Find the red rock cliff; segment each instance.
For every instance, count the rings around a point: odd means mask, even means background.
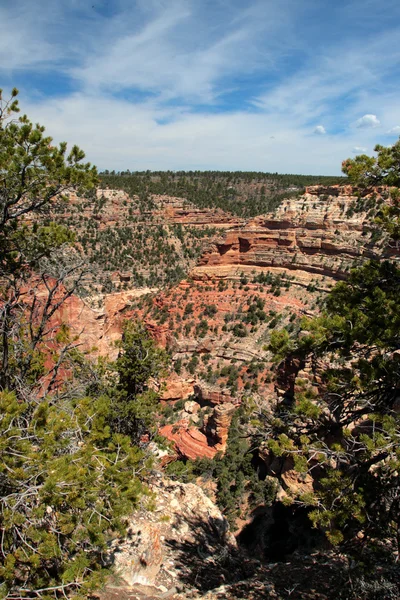
[[[334,186],[328,187],[314,186],[306,189],[305,194],[299,197],[285,200],[275,213],[257,217],[244,224],[228,230],[225,236],[214,243],[203,255],[192,272],[195,277],[229,277],[241,271],[255,270],[288,270],[297,277],[303,278],[306,273],[318,274],[335,279],[344,279],[352,266],[359,264],[364,260],[393,250],[375,246],[371,239],[371,233],[367,226],[367,213],[363,211],[353,211],[358,199],[351,186]],[[380,190],[374,192],[379,194]]]

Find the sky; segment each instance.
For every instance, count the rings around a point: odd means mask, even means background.
[[[340,174],[342,160],[363,153],[372,154],[375,144],[392,145],[400,136],[400,0],[195,0],[0,0],[0,83],[5,95],[15,86],[20,90],[20,110],[44,126],[54,140],[78,144],[99,170],[237,170],[330,175]]]

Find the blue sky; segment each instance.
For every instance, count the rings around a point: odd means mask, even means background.
[[[32,119],[44,124],[55,140],[80,144],[89,159],[101,169],[201,169],[256,170],[290,173],[339,174],[342,160],[358,153],[372,153],[375,143],[391,144],[400,136],[400,1],[394,0],[211,0],[2,0],[0,7],[0,85],[5,91],[15,86],[20,89],[20,106]]]

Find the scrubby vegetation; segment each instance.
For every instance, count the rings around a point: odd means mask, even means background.
[[[246,517],[250,510],[260,505],[270,505],[275,497],[275,486],[271,483],[260,480],[258,473],[253,464],[254,450],[251,438],[247,435],[252,410],[251,401],[247,400],[236,412],[231,423],[226,451],[223,456],[218,455],[213,459],[199,459],[195,461],[177,461],[169,465],[166,470],[170,476],[186,481],[193,481],[200,477],[205,485],[209,481],[214,481],[216,488],[216,501],[234,530],[238,517]]]
[[[371,261],[353,270],[323,300],[315,298],[316,281],[309,281],[292,311],[282,301],[293,283],[290,277],[265,273],[238,274],[236,281],[190,282],[140,299],[132,309],[138,320],[124,324],[116,361],[88,359],[59,313],[65,302],[88,284],[83,271],[76,268],[76,256],[85,256],[92,267],[92,283],[106,293],[115,289],[114,271],[120,271],[120,285],[161,286],[179,281],[203,244],[216,230],[161,223],[153,214],[155,193],[184,198],[198,207],[215,207],[248,217],[276,208],[283,195],[301,193],[303,186],[317,181],[313,177],[254,173],[102,173],[101,186],[128,191],[129,197],[113,226],[100,226],[107,197],[93,193],[99,177],[76,145],[68,154],[66,144],[54,145],[41,126],[34,126],[25,115],[17,119],[16,89],[9,100],[0,101],[0,597],[9,600],[86,596],[105,579],[104,557],[110,540],[124,532],[127,516],[141,504],[150,502],[145,480],[152,463],[147,448],[149,440],[157,440],[158,423],[178,425],[185,401],[159,406],[154,380],[164,375],[172,353],[175,374],[195,376],[197,382],[218,388],[242,405],[233,415],[225,455],[196,461],[176,460],[165,468],[167,475],[186,481],[200,481],[215,494],[216,501],[233,527],[254,508],[274,505],[278,487],[280,502],[293,512],[301,511],[329,545],[355,560],[356,569],[348,598],[396,597],[400,538],[400,308],[400,270],[396,260]],[[394,255],[400,240],[400,141],[390,148],[377,147],[377,159],[364,156],[345,161],[342,169],[361,190],[376,184],[389,186],[379,196],[360,201],[370,212],[373,235],[388,239]],[[167,352],[158,348],[138,318],[150,318],[169,329]],[[211,402],[205,402],[187,421],[201,429],[212,413]],[[174,343],[193,337],[205,346],[192,353]],[[217,357],[206,343],[211,337],[224,339]],[[283,481],[286,472],[294,474],[295,487]],[[318,182],[333,184],[338,178],[317,178]]]
[[[184,198],[189,202],[201,208],[219,208],[225,211],[244,217],[252,217],[275,210],[285,197],[303,193],[306,185],[321,184],[329,185],[342,182],[344,178],[324,176],[282,175],[275,173],[249,172],[221,172],[217,171],[161,172],[134,172],[126,171],[118,173],[105,171],[100,176],[103,185],[115,189],[122,189],[128,192],[131,196],[136,195],[142,198],[154,194],[170,195],[176,197]]]
[[[259,504],[269,504],[271,491],[269,480],[253,480],[254,468],[250,459],[250,449],[262,446],[265,458],[264,466],[274,463],[274,477],[283,487],[282,501],[292,512],[305,511],[312,526],[324,533],[331,546],[351,557],[354,562],[352,580],[340,598],[396,598],[399,592],[395,579],[398,575],[400,492],[400,431],[399,410],[400,388],[400,315],[398,299],[400,295],[400,270],[396,261],[375,260],[351,270],[347,281],[339,283],[319,302],[321,313],[315,317],[291,318],[284,328],[275,320],[266,349],[273,354],[276,385],[280,387],[277,403],[270,405],[258,405],[247,422],[237,413],[232,423],[226,456],[209,461],[200,461],[191,465],[191,473],[214,478],[218,503],[230,519],[236,519],[247,495],[256,486]],[[389,183],[392,187],[386,189],[371,207],[371,228],[389,238],[389,246],[396,247],[400,219],[398,161],[399,142],[389,150],[377,146],[378,159],[361,158],[344,162],[344,170],[361,186]],[[251,297],[239,323],[234,313],[225,315],[226,325],[237,335],[247,334],[244,326],[264,320],[264,304],[255,296]],[[223,368],[218,376],[226,375],[232,384],[240,377],[236,365]],[[297,474],[297,485],[287,487],[282,476],[288,469]],[[264,283],[262,275],[254,278],[253,283]],[[248,279],[244,277],[240,284],[248,286]]]
[[[34,126],[26,116],[14,118],[18,108],[17,91],[13,89],[11,101],[0,99],[0,476],[0,598],[58,598],[72,595],[84,597],[105,578],[104,553],[111,538],[124,531],[126,517],[146,494],[143,477],[150,462],[140,438],[144,431],[153,432],[150,426],[153,397],[147,387],[148,377],[158,375],[165,358],[142,329],[127,327],[121,343],[119,357],[115,364],[89,362],[79,349],[79,340],[72,336],[66,323],[60,322],[56,313],[74,292],[82,276],[64,258],[74,237],[73,231],[49,220],[48,214],[55,202],[64,202],[63,194],[72,189],[89,190],[97,183],[96,170],[83,160],[85,155],[75,145],[68,155],[66,145],[54,146],[41,125]]]
[[[398,301],[400,290],[400,269],[394,261],[371,261],[362,267],[353,270],[347,282],[338,283],[327,296],[321,316],[302,321],[303,336],[293,339],[286,330],[275,331],[269,344],[277,359],[300,365],[310,364],[310,380],[298,379],[296,387],[278,405],[270,420],[266,415],[265,427],[268,434],[268,444],[272,453],[283,460],[292,459],[296,470],[304,475],[309,474],[318,482],[309,493],[288,495],[287,502],[310,507],[310,517],[314,525],[321,527],[334,544],[344,543],[355,552],[385,554],[387,561],[399,552],[400,509],[399,460],[400,425],[398,405],[400,394],[399,350],[400,346],[400,314]],[[399,184],[397,154],[400,146],[400,142],[388,150],[377,146],[378,158],[359,157],[344,162],[344,169],[355,182],[364,185],[379,183]],[[386,228],[392,239],[396,240],[400,216],[399,196],[397,187],[391,190],[391,202],[384,207],[371,226]]]
[[[196,227],[167,223],[152,212],[155,203],[148,197],[134,197],[124,200],[120,199],[117,214],[109,214],[111,201],[103,196],[97,196],[89,192],[75,202],[57,208],[57,221],[74,230],[76,237],[75,251],[80,259],[86,263],[87,275],[80,288],[80,294],[86,294],[94,291],[109,293],[119,289],[129,289],[133,287],[160,287],[173,284],[181,280],[202,251],[205,242],[216,235],[216,229],[208,226]],[[120,220],[113,223],[116,218]]]

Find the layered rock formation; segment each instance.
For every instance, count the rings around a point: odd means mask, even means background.
[[[122,326],[127,317],[126,310],[131,304],[134,299],[153,291],[147,288],[143,288],[124,292],[117,292],[106,295],[101,309],[95,309],[76,295],[70,296],[61,307],[58,313],[58,317],[60,321],[68,324],[72,334],[79,336],[82,349],[87,352],[93,357],[106,356],[112,360],[116,359],[118,351],[114,343],[121,338]]]
[[[149,215],[154,223],[169,224],[179,224],[186,226],[202,228],[206,227],[219,228],[227,228],[240,224],[242,220],[220,209],[198,208],[183,198],[179,198],[165,195],[151,195],[150,200],[155,207],[151,210],[140,210],[136,205],[138,200],[135,196],[131,198],[128,193],[122,190],[104,189],[98,188],[96,192],[96,199],[101,202],[100,207],[94,213],[93,204],[89,200],[82,203],[82,199],[74,192],[68,193],[70,208],[78,205],[82,216],[96,220],[100,229],[121,224],[128,220],[128,215],[134,216],[141,222],[148,224]],[[67,206],[63,217],[70,217],[74,215],[73,210],[69,211]],[[133,210],[129,210],[133,206]]]
[[[215,448],[222,452],[225,451],[228,438],[229,429],[232,417],[237,407],[234,403],[226,402],[227,403],[216,405],[212,414],[207,420],[205,426],[206,434],[214,440],[216,440]]]
[[[156,342],[170,350],[174,362],[186,363],[180,375],[171,374],[159,390],[160,400],[171,403],[193,397],[198,407],[210,406],[210,414],[206,413],[201,428],[196,410],[182,412],[177,423],[165,426],[161,431],[173,443],[178,454],[191,458],[202,456],[211,457],[224,450],[233,406],[240,404],[242,396],[250,393],[260,400],[270,397],[268,342],[271,328],[276,326],[275,314],[286,325],[303,314],[312,314],[315,309],[315,291],[326,291],[336,280],[345,278],[351,267],[372,256],[397,252],[382,243],[374,244],[368,227],[366,211],[355,210],[358,199],[350,186],[309,187],[303,196],[285,200],[275,213],[244,221],[218,210],[198,209],[181,198],[153,195],[152,223],[180,224],[184,227],[213,227],[229,229],[206,250],[191,274],[193,278],[159,293],[136,310],[129,310],[134,297],[152,290],[141,289],[104,295],[104,308],[94,309],[76,297],[70,297],[62,308],[60,318],[70,324],[73,332],[80,333],[84,349],[91,350],[93,356],[106,355],[115,358],[117,352],[112,343],[120,337],[124,318],[142,318]],[[89,200],[84,211],[96,218],[100,228],[123,222],[134,203],[124,191],[98,190],[99,210],[95,216]],[[253,325],[247,318],[249,308],[257,297],[264,303],[264,320]],[[256,276],[261,273],[288,274],[278,291],[264,282],[259,283]],[[128,271],[120,271],[115,274],[124,284],[131,285]],[[233,381],[229,376],[228,368],[234,367],[236,390],[229,389]],[[146,221],[146,214],[134,209],[134,217]],[[254,377],[250,374],[255,363],[262,363]],[[195,356],[198,365],[187,370],[188,363]],[[238,336],[232,332],[234,322],[240,327]],[[206,328],[198,329],[200,322]]]
[[[201,409],[197,399],[185,402],[184,409],[181,413],[181,419],[175,423],[166,425],[159,429],[159,433],[171,441],[178,456],[193,460],[204,457],[212,458],[218,453],[225,453],[230,424],[238,403],[227,402],[214,406],[211,411],[202,416],[201,422],[199,414]]]
[[[359,264],[364,260],[382,254],[382,247],[377,246],[372,239],[366,211],[354,211],[358,198],[351,186],[334,186],[327,188],[320,186],[306,188],[305,194],[298,198],[284,200],[274,214],[257,217],[229,231],[212,245],[203,255],[193,270],[194,277],[226,277],[253,270],[272,270],[289,272],[305,282],[310,279],[310,274],[329,277],[335,280],[345,278],[352,266]],[[387,253],[392,254],[396,250],[385,248]]]
[[[161,401],[177,401],[189,398],[194,392],[195,382],[195,378],[186,378],[180,377],[173,372],[169,376],[167,382],[161,386],[158,392]]]
[[[200,228],[209,227],[221,229],[228,228],[239,224],[242,222],[239,218],[227,213],[220,209],[198,208],[193,205],[183,198],[179,198],[163,195],[153,195],[152,198],[157,207],[157,211],[153,211],[153,215],[165,222]]]
[[[194,460],[198,458],[212,458],[216,455],[218,451],[223,451],[222,447],[215,443],[196,427],[188,424],[187,420],[182,420],[170,425],[165,425],[159,429],[159,433],[171,441],[178,456]]]

